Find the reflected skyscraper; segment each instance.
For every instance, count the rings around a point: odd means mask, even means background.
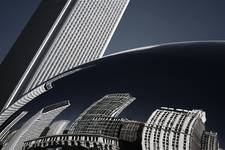
[[[2,148],[5,150],[21,150],[24,143],[24,141],[35,138],[38,138],[46,127],[49,126],[52,121],[64,110],[68,107],[70,106],[70,105],[69,101],[62,101],[64,102],[57,103],[46,107],[41,110],[27,121],[16,133],[8,143]]]
[[[46,136],[31,140],[25,141],[23,148],[26,150],[42,148],[51,148],[55,147],[65,149],[73,148],[78,149],[96,149],[117,150],[119,149],[124,150],[128,149],[135,150],[209,150],[218,150],[219,147],[217,138],[217,134],[205,131],[206,116],[204,111],[200,110],[190,110],[176,109],[163,107],[154,111],[146,123],[137,121],[129,120],[125,118],[119,118],[118,116],[122,111],[126,107],[136,99],[129,94],[117,93],[107,95],[94,103],[83,112],[80,115],[70,127],[68,134],[58,135]]]
[[[128,94],[123,94],[117,93],[119,94],[110,94],[105,96],[99,100],[94,103],[88,108],[77,118],[69,129],[69,134],[75,134],[84,133],[88,131],[93,129],[97,132],[100,132],[100,130],[95,129],[95,127],[91,124],[90,120],[94,120],[100,117],[104,117],[103,121],[104,120],[108,120],[107,117],[116,117],[131,103],[135,100],[135,98]]]
[[[201,150],[220,150],[219,147],[219,143],[217,135],[217,133],[211,132],[209,132],[205,131],[202,136],[201,146]]]
[[[201,148],[201,140],[203,133],[205,130],[205,123],[206,119],[205,112],[200,110],[194,110],[190,111],[181,109],[166,108],[162,107],[163,108],[155,110],[148,120],[146,126],[143,131],[142,136],[142,144],[143,150],[150,150],[154,149],[163,150],[163,149],[168,150],[200,150]]]
[[[61,121],[56,121],[52,123],[49,127],[49,130],[47,134],[48,136],[53,135],[58,135],[63,134],[64,131],[68,125],[70,121],[68,120],[59,120]]]
[[[11,128],[19,121],[29,112],[24,111],[22,112],[13,120],[9,123],[8,124],[7,122],[5,127],[2,127],[2,131],[0,133],[0,141],[4,141],[4,139],[9,133]]]

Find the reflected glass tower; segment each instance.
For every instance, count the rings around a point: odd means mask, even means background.
[[[53,135],[58,135],[63,134],[64,131],[70,122],[69,120],[59,120],[61,121],[56,121],[51,124],[49,128],[49,130],[47,134],[48,136]]]
[[[49,148],[76,149],[87,149],[124,150],[128,149],[135,150],[205,150],[219,150],[219,145],[216,133],[208,132],[205,129],[206,116],[204,111],[200,110],[188,110],[169,108],[163,107],[154,111],[151,115],[146,123],[127,119],[125,118],[119,118],[118,115],[131,103],[136,99],[129,94],[125,93],[108,94],[94,103],[83,112],[78,117],[69,129],[69,132],[61,135],[53,135],[40,137],[36,139],[25,141],[23,147],[24,150]]]
[[[7,137],[10,132],[10,129],[20,121],[28,112],[26,111],[21,112],[14,120],[13,120],[9,123],[2,127],[2,129],[0,133],[0,141],[4,141],[6,137]]]
[[[201,150],[220,150],[219,147],[219,143],[217,135],[217,133],[211,132],[209,132],[205,131],[202,136],[201,146]]]
[[[106,117],[117,117],[123,110],[125,108],[131,103],[135,100],[135,98],[128,94],[122,94],[118,93],[116,94],[110,94],[105,96],[99,100],[94,103],[88,108],[77,118],[69,129],[69,134],[77,134],[89,132],[89,130],[92,130],[96,132],[100,132],[100,130],[98,130],[95,128],[99,126],[96,123],[96,127],[93,126],[90,121],[92,120],[94,121],[100,117],[104,117],[102,120],[111,120],[110,119]],[[101,121],[101,118],[100,120],[98,121]]]
[[[30,139],[38,138],[46,127],[49,126],[52,121],[64,110],[70,106],[70,105],[69,101],[62,101],[64,102],[57,103],[46,107],[41,110],[27,121],[16,133],[8,143],[2,148],[5,150],[21,150],[24,143],[24,141],[26,141]]]

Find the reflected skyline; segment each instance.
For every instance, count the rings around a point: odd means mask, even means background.
[[[164,106],[168,107],[192,110],[193,109],[201,109],[206,111],[207,121],[206,129],[215,129],[218,133],[219,138],[221,142],[221,147],[225,147],[223,141],[225,131],[223,127],[225,122],[221,121],[220,117],[214,117],[225,114],[223,107],[225,97],[224,93],[225,87],[225,73],[223,69],[225,63],[224,61],[225,53],[223,49],[224,43],[186,43],[188,44],[167,45],[150,49],[135,51],[109,57],[103,58],[85,65],[83,67],[91,65],[92,67],[81,70],[73,74],[53,82],[53,89],[38,97],[24,108],[32,111],[51,103],[64,100],[70,100],[71,104],[71,109],[66,110],[58,119],[74,120],[82,111],[92,103],[104,95],[119,92],[131,93],[137,100],[129,106],[120,116],[133,120],[137,120],[145,122],[150,114],[156,109]],[[34,109],[32,106],[36,106]]]

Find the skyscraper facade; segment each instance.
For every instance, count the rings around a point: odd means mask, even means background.
[[[130,144],[131,145],[137,147],[141,145],[141,132],[143,128],[144,124],[136,121],[131,121],[127,119],[122,118],[118,118],[118,115],[130,104],[136,99],[129,94],[125,93],[118,93],[114,94],[109,94],[94,103],[89,107],[82,113],[80,115],[74,122],[69,129],[68,136],[64,135],[60,135],[55,137],[53,136],[45,137],[37,139],[35,141],[29,141],[25,142],[24,149],[32,149],[36,142],[37,141],[46,141],[42,138],[48,138],[49,140],[60,139],[55,142],[60,144],[51,145],[52,141],[49,146],[47,143],[46,147],[56,146],[62,147],[66,145],[61,144],[67,142],[69,147],[77,147],[90,148],[103,149],[116,150],[120,149],[120,145],[125,147]],[[61,139],[65,139],[69,141],[61,141]],[[140,143],[132,145],[132,143],[138,142]],[[37,145],[43,145],[38,142]]]
[[[90,135],[93,136],[94,134],[97,139],[103,136],[109,138],[108,140],[112,138],[118,142],[114,142],[115,145],[111,144],[114,149],[123,149],[131,145],[137,149],[137,150],[141,148],[141,135],[144,123],[139,122],[135,121],[131,121],[127,119],[122,118],[118,118],[118,115],[130,104],[136,99],[127,93],[117,93],[115,94],[109,94],[105,96],[99,100],[94,103],[81,114],[75,121],[71,126],[69,130],[69,134],[78,135],[85,135],[87,140]],[[108,142],[107,145],[111,145]]]
[[[219,143],[217,135],[217,133],[211,132],[209,132],[205,131],[202,136],[201,146],[201,150],[219,150]]]
[[[12,131],[8,134],[7,135],[4,139],[4,140],[0,142],[0,148],[1,148],[9,142],[15,134],[17,130],[13,130],[15,131]]]
[[[204,124],[206,120],[205,113],[204,111],[198,110],[187,111],[187,110],[168,108],[161,108],[153,112],[153,113],[148,120],[146,125],[144,128],[142,135],[142,146],[143,150],[150,150],[154,149],[161,150],[197,150],[201,149],[201,138],[203,133],[205,129],[205,125]]]
[[[141,139],[141,135],[144,125],[144,123],[136,121],[125,120],[124,122],[123,120],[122,126],[120,132],[119,139],[122,141],[131,142],[129,143],[135,142]]]
[[[43,0],[14,45],[4,61],[1,65],[1,73],[0,75],[3,82],[0,86],[1,88],[2,94],[0,95],[1,103],[6,103],[0,115],[0,126],[7,120],[17,111],[30,101],[52,88],[50,84],[47,83],[47,81],[80,65],[98,58],[102,56],[120,20],[129,2],[129,0],[64,0]],[[2,107],[5,104],[1,104]]]
[[[85,137],[89,139],[90,138],[87,137],[95,135],[93,136],[100,139],[103,135],[106,139],[106,141],[110,141],[113,139],[114,143],[107,143],[107,145],[113,147],[113,149],[119,149],[119,144],[120,138],[121,136],[122,140],[127,141],[133,140],[137,137],[133,136],[135,137],[132,136],[136,134],[136,130],[139,126],[137,127],[131,123],[129,123],[130,121],[126,119],[120,118],[118,118],[118,115],[130,104],[136,99],[129,94],[127,93],[117,93],[115,94],[109,94],[105,96],[99,100],[94,103],[82,113],[80,115],[71,126],[69,129],[69,134],[80,135],[85,135]],[[126,130],[128,126],[133,128],[129,132]]]
[[[31,19],[12,48],[12,49],[2,64],[2,71],[1,77],[6,84],[2,88],[5,94],[6,95],[1,95],[1,101],[7,101],[4,108],[8,107],[22,96],[43,83],[52,78],[75,67],[98,58],[102,56],[129,2],[129,0],[49,0],[47,1],[43,0]],[[16,63],[18,63],[16,68],[12,66]],[[3,79],[7,76],[7,80]]]
[[[41,110],[27,121],[16,133],[13,137],[7,144],[7,145],[2,148],[5,150],[21,150],[24,143],[24,141],[26,141],[34,138],[38,138],[41,134],[44,129],[51,123],[56,116],[57,116],[64,110],[68,107],[70,106],[70,105],[69,101],[62,101],[64,102],[57,103],[46,107]]]
[[[104,120],[108,117],[116,117],[131,103],[136,99],[129,94],[124,94],[118,93],[116,94],[110,94],[105,96],[96,102],[94,103],[81,114],[80,115],[74,122],[69,129],[69,134],[73,134],[78,133],[84,131],[86,131],[85,126],[90,123],[90,120],[96,120],[96,117],[100,118],[103,117],[107,117]]]
[[[49,130],[47,134],[48,136],[53,135],[58,135],[63,134],[64,131],[68,125],[70,121],[68,120],[59,120],[61,121],[56,121],[52,123],[49,127]]]
[[[2,126],[8,119],[13,118],[15,113],[21,108],[29,102],[38,96],[45,92],[51,88],[51,86],[48,86],[42,85],[37,88],[26,94],[19,99],[11,105],[5,109],[1,112],[0,113],[0,127],[2,127]],[[0,130],[1,132],[1,128]]]
[[[80,115],[71,126],[68,133],[61,135],[45,136],[25,141],[23,148],[25,150],[31,150],[58,147],[56,148],[71,149],[85,149],[126,150],[128,149],[133,150],[219,150],[219,145],[216,133],[205,131],[206,116],[204,111],[200,110],[188,110],[169,108],[163,107],[154,111],[147,122],[141,122],[118,117],[118,116],[122,110],[136,99],[129,94],[125,93],[108,94],[94,103],[83,112]]]
[[[3,141],[5,137],[9,134],[11,128],[19,121],[29,112],[24,111],[22,112],[13,120],[8,124],[7,125],[7,126],[2,129],[0,133],[0,141]]]

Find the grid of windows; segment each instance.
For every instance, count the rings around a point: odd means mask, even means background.
[[[48,112],[43,112],[43,109],[36,114],[25,123],[16,133],[5,147],[3,147],[3,149],[18,150],[22,149],[24,142],[25,141],[32,139],[37,138],[41,135],[42,131],[52,122],[55,117],[56,117],[64,110],[68,107],[69,107],[69,102],[68,105],[66,105],[60,106],[52,110],[46,111]]]
[[[53,122],[49,128],[49,130],[47,134],[48,135],[56,135],[63,134],[63,132],[66,128],[70,121],[68,120],[59,120],[61,121],[57,121]]]
[[[70,135],[66,134],[68,135],[60,135],[54,136],[42,137],[35,139],[34,139],[27,141],[24,142],[23,150],[38,149],[43,149],[51,147],[56,147],[56,143],[59,144],[60,142],[60,147],[61,147],[65,146],[66,148],[65,149],[69,148],[67,147],[68,145],[74,147],[80,146],[84,148],[82,149],[92,149],[111,150],[119,150],[119,143],[118,139],[105,136],[87,135]],[[73,148],[76,149],[78,148]]]
[[[43,90],[43,85],[46,81],[59,75],[66,71],[70,70],[77,66],[96,59],[102,56],[127,6],[130,0],[68,0],[45,39],[40,46],[32,60],[9,99],[6,106],[9,107],[0,114],[0,126],[15,112],[37,96],[46,91],[46,89]],[[12,101],[17,101],[13,104],[9,106]],[[35,92],[39,90],[42,92]],[[18,99],[21,95],[22,98]]]
[[[84,63],[91,61],[102,56],[111,38],[113,33],[119,22],[125,9],[128,4],[129,0],[77,0],[66,20],[60,30],[54,38],[54,40],[51,45],[31,80],[26,89],[25,92],[27,92],[32,89],[44,82],[64,72]]]
[[[122,123],[122,127],[120,131],[119,139],[124,141],[133,142],[137,141],[139,138],[139,131],[141,127],[142,129],[143,125],[143,124],[139,122],[133,121],[125,121]]]
[[[21,108],[26,104],[38,96],[42,94],[48,90],[45,85],[42,85],[38,87],[32,91],[28,93],[22,97],[14,103],[0,113],[0,126],[8,119],[17,111]],[[51,88],[50,86],[47,87]]]
[[[218,147],[218,142],[217,133],[211,132],[204,132],[201,140],[201,150],[218,150],[219,146]]]
[[[193,135],[197,133],[197,131],[192,131],[198,129],[194,126],[198,126],[199,121],[198,123],[196,120],[201,120],[202,123],[205,117],[204,114],[205,114],[203,111],[199,110],[194,110],[190,111],[177,109],[177,110],[169,108],[163,108],[157,110],[151,115],[144,128],[142,135],[142,146],[143,150],[188,150],[190,147],[189,142]]]
[[[94,121],[96,122],[95,118],[98,117],[117,117],[122,111],[125,108],[136,99],[130,95],[125,93],[126,94],[121,93],[117,93],[115,94],[110,94],[105,96],[101,99],[94,103],[81,114],[75,121],[71,126],[69,130],[69,133],[75,133],[82,129],[83,128],[83,124],[87,124],[91,122],[89,121]],[[98,123],[100,123],[99,121]]]
[[[80,135],[78,134],[96,135],[102,135],[111,137],[115,137],[118,138],[119,136],[119,132],[122,125],[122,120],[117,118],[96,116],[85,116],[82,120],[78,121],[78,126],[74,127],[73,132],[73,134]]]
[[[22,112],[11,122],[0,132],[0,141],[2,142],[6,137],[9,133],[10,129],[20,120],[29,112],[24,111]]]

